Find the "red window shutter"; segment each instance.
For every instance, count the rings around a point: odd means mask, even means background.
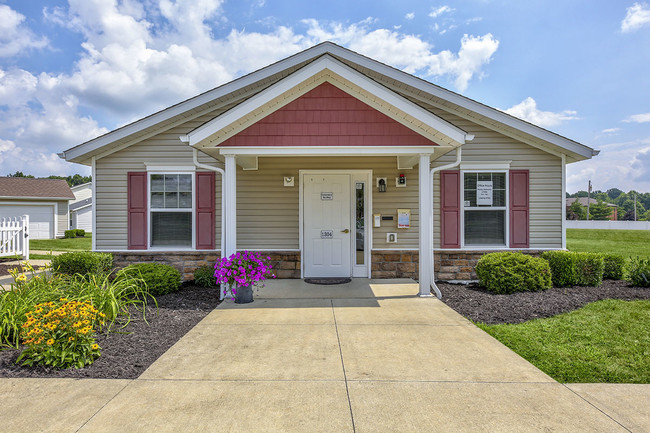
[[[460,248],[460,171],[456,170],[444,170],[440,172],[441,198],[441,248]]]
[[[147,172],[127,172],[128,218],[127,222],[128,240],[128,249],[132,250],[147,249],[147,223],[148,219],[147,204]]]
[[[215,249],[216,245],[215,216],[215,172],[196,172],[196,249]]]
[[[509,190],[510,236],[510,248],[529,248],[529,170],[511,170],[509,173]]]

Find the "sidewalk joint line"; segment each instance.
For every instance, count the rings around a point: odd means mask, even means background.
[[[627,431],[631,433],[633,433],[633,431],[628,428],[627,427],[600,408],[584,397],[579,393],[575,391],[565,384],[563,382],[561,385],[576,395],[581,399],[594,408],[619,425]]]
[[[330,299],[333,314],[334,318],[334,322],[337,338],[339,349],[340,357],[343,371],[346,390],[351,419],[353,429],[353,433],[357,432],[354,420],[353,410],[352,409],[349,390],[347,376],[342,353],[342,349],[336,319],[335,309],[333,304],[333,300]]]
[[[80,431],[100,412],[119,395],[130,385],[137,379],[132,379],[121,389],[112,397],[105,403],[89,418],[84,422],[83,421],[82,425],[74,432],[77,433]]]

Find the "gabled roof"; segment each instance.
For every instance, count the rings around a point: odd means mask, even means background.
[[[436,107],[552,153],[567,155],[567,162],[589,159],[599,153],[589,147],[451,91],[330,42],[324,42],[315,46],[254,72],[108,133],[62,152],[60,156],[71,162],[90,164],[93,156],[100,157],[117,149],[123,148],[201,115],[212,114],[217,117],[324,55],[330,56],[381,85],[423,105]]]
[[[78,210],[92,205],[92,198],[89,198],[82,200],[69,205],[69,210],[72,211]]]
[[[0,198],[26,198],[63,200],[74,199],[75,197],[66,181],[58,179],[39,179],[6,177],[0,177]]]

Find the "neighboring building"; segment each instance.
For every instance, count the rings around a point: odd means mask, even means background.
[[[68,202],[75,197],[66,181],[57,179],[37,179],[13,177],[0,177],[0,219],[19,217],[27,214],[30,218],[29,228],[30,232],[30,239],[52,239],[56,237],[62,237],[68,228]]]
[[[61,153],[63,159],[92,166],[96,219],[93,250],[114,252],[116,262],[162,260],[176,264],[188,279],[196,266],[240,249],[268,251],[280,278],[325,277],[408,277],[419,279],[421,294],[428,294],[432,276],[432,255],[435,249],[437,279],[451,280],[476,278],[473,267],[482,252],[497,250],[524,250],[533,253],[543,250],[565,248],[565,164],[592,158],[598,151],[336,45],[326,42]]]
[[[75,186],[71,188],[75,198],[69,205],[70,215],[70,228],[75,229],[82,229],[89,233],[92,232],[93,207],[92,204],[92,183],[90,182]]]
[[[566,198],[566,206],[567,212],[571,206],[576,200],[582,206],[586,208],[588,203],[591,205],[599,204],[597,199],[584,197],[577,198]],[[611,203],[605,202],[606,205],[611,208],[611,213],[608,219],[614,221],[618,220],[618,206]]]

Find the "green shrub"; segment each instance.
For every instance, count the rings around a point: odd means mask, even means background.
[[[540,256],[549,263],[551,272],[553,285],[559,287],[571,286],[575,284],[576,278],[575,261],[571,252],[565,251],[546,251]]]
[[[622,255],[616,254],[604,253],[602,255],[604,263],[604,268],[603,279],[611,279],[618,280],[623,279],[626,260]]]
[[[593,253],[581,253],[565,251],[548,251],[543,253],[541,257],[548,262],[551,270],[553,285],[557,287],[562,287],[578,285],[581,286],[597,286],[602,283],[604,268],[604,261],[602,255]]]
[[[479,260],[476,269],[480,284],[490,291],[496,293],[512,293],[522,291],[538,291],[552,288],[551,273],[548,262],[539,258],[516,252],[500,252],[483,255]]]
[[[120,280],[126,278],[138,278],[143,280],[146,289],[149,294],[153,296],[158,296],[177,291],[181,286],[181,275],[179,271],[173,267],[169,265],[158,263],[141,263],[128,266],[118,272],[116,280]]]
[[[627,267],[627,275],[626,279],[633,285],[639,287],[650,287],[650,259],[646,258],[641,258],[637,257],[630,260]]]
[[[55,274],[75,275],[75,274],[88,275],[106,274],[112,271],[113,265],[113,257],[111,253],[84,252],[75,252],[65,253],[58,256],[54,256],[51,263],[52,269]]]
[[[215,287],[216,283],[216,277],[214,276],[215,270],[212,266],[204,266],[195,270],[194,274],[195,284],[201,287]]]
[[[75,238],[76,236],[76,229],[72,229],[70,230],[65,230],[64,233],[64,238]]]
[[[75,229],[76,237],[84,237],[85,235],[85,230],[83,229]]]
[[[575,264],[576,276],[575,285],[582,286],[591,286],[596,287],[602,284],[604,271],[604,262],[602,254],[592,253],[583,253],[573,252]]]

